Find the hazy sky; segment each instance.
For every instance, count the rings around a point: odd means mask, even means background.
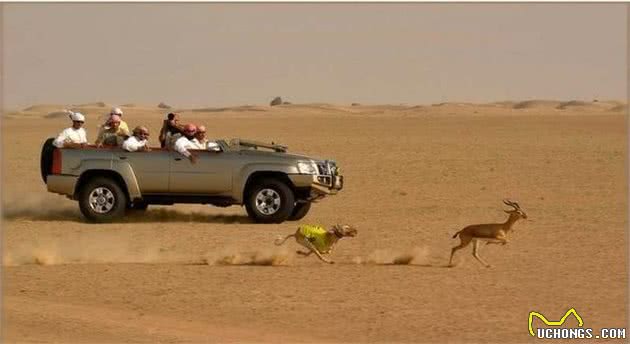
[[[77,103],[99,101],[115,104],[132,103],[156,104],[161,101],[181,107],[265,104],[276,94],[291,102],[369,103],[429,103],[447,101],[486,101],[539,98],[570,99],[626,99],[627,4],[368,4],[296,3],[254,4],[170,3],[20,4],[3,4],[3,41],[4,95],[5,107],[22,107],[37,103]]]

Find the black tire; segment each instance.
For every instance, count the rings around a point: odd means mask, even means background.
[[[127,210],[136,211],[143,212],[141,211],[146,211],[148,207],[148,203],[147,203],[143,201],[137,201],[133,202],[130,202],[127,206]]]
[[[80,189],[78,198],[80,210],[88,221],[101,223],[112,222],[124,216],[127,204],[127,196],[118,183],[111,179],[103,177],[96,177],[86,182]],[[108,190],[101,194],[106,201],[103,205],[95,204],[90,206],[90,196],[101,187],[101,191]],[[98,208],[102,211],[97,211]]]
[[[285,183],[277,179],[264,178],[254,182],[250,188],[245,201],[246,210],[250,218],[257,223],[280,223],[288,219],[293,212],[295,200],[294,194],[290,187]],[[275,199],[279,199],[279,204],[274,212],[270,211],[266,213],[260,210],[265,207],[261,205],[266,203],[256,199],[260,196]],[[274,208],[274,205],[268,205],[268,208]]]
[[[293,211],[289,218],[290,221],[295,221],[300,220],[305,217],[308,213],[311,207],[312,203],[310,202],[307,202],[303,203],[296,203]]]
[[[40,159],[40,170],[42,178],[45,184],[47,181],[47,176],[51,174],[52,170],[53,152],[56,148],[53,144],[55,138],[49,138],[43,143]]]

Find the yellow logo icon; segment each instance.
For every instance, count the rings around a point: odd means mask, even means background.
[[[583,326],[583,321],[579,314],[578,314],[574,308],[570,308],[559,321],[550,321],[543,315],[537,312],[533,311],[529,313],[529,317],[528,321],[529,331],[532,336],[536,336],[532,327],[533,318],[536,317],[543,321],[546,325],[551,326],[559,326],[563,325],[565,321],[570,314],[574,315],[578,322],[578,326],[581,327]]]

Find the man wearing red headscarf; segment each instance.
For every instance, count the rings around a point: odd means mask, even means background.
[[[189,151],[191,149],[196,149],[196,143],[192,140],[194,140],[197,128],[194,124],[186,124],[183,131],[183,135],[175,141],[174,150],[186,157],[194,164],[197,160],[196,156]]]

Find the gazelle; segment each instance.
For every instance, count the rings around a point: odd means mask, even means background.
[[[456,251],[466,247],[473,241],[473,256],[481,263],[487,267],[491,267],[478,254],[480,241],[486,241],[486,245],[491,243],[504,245],[508,243],[507,235],[516,221],[520,219],[527,219],[527,215],[520,207],[518,203],[506,199],[502,201],[507,205],[514,209],[504,211],[509,214],[507,221],[503,223],[484,224],[470,225],[457,232],[452,238],[456,238],[458,234],[461,241],[459,245],[452,248],[451,255],[449,261],[449,266],[452,266],[452,260]]]

